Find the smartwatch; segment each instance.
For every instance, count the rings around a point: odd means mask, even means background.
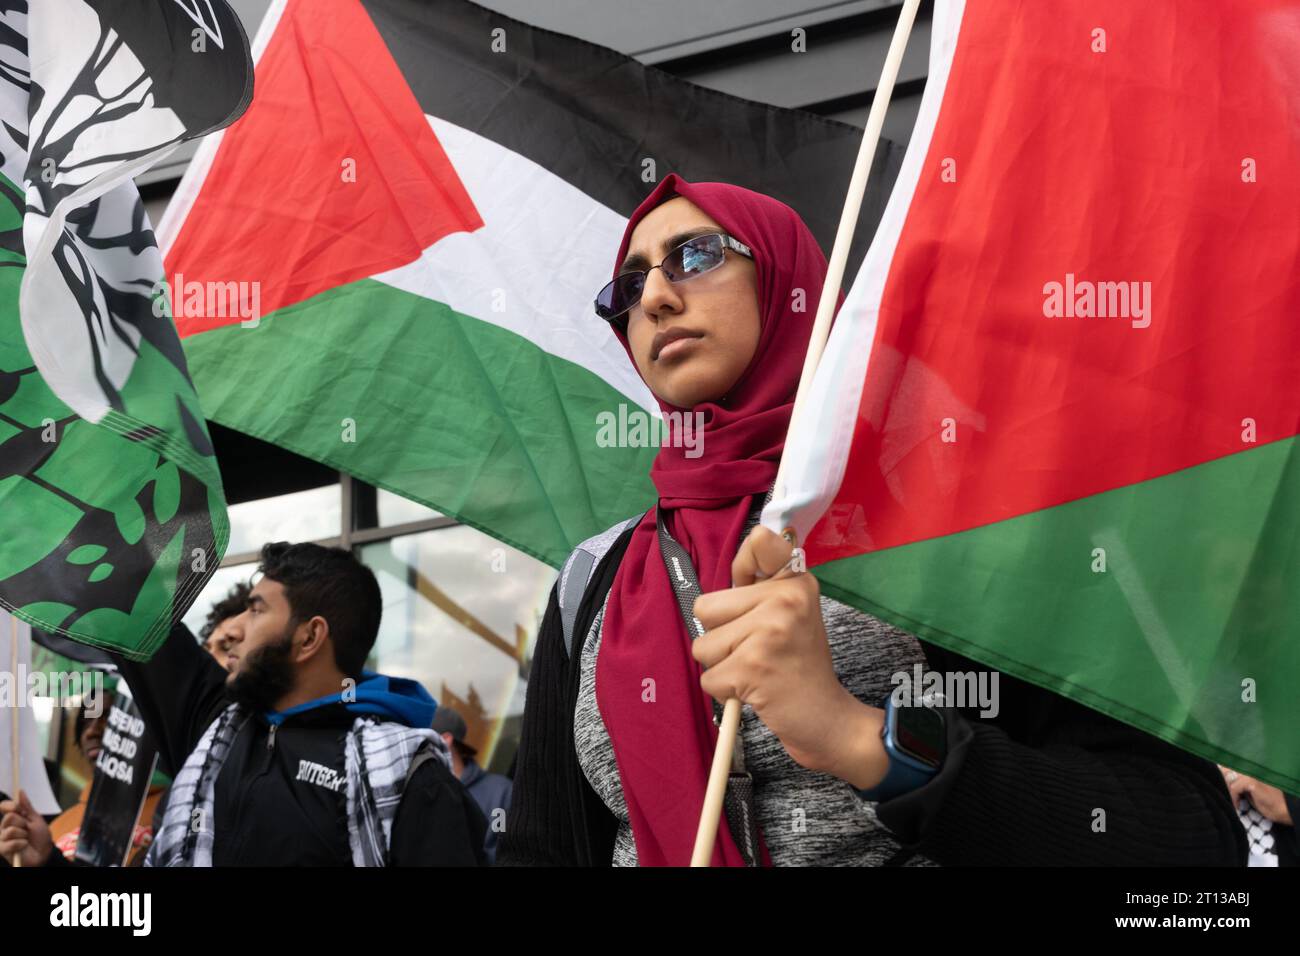
[[[933,779],[942,766],[947,746],[947,732],[946,721],[942,710],[924,704],[896,707],[891,693],[884,703],[885,719],[881,734],[888,760],[888,770],[883,780],[873,788],[856,791],[864,801],[882,802],[919,788]]]

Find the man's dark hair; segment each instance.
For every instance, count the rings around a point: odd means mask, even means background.
[[[265,577],[283,585],[295,625],[318,615],[328,621],[336,665],[345,676],[357,679],[376,640],[382,612],[381,593],[374,573],[347,550],[306,543],[275,542],[266,544],[261,551],[259,569]]]
[[[251,589],[247,582],[239,582],[233,586],[227,596],[213,605],[206,618],[206,622],[202,628],[199,635],[202,641],[206,642],[218,626],[223,622],[244,612]]]

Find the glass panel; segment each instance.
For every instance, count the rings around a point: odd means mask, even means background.
[[[441,513],[416,502],[383,489],[377,489],[377,499],[378,515],[380,527],[384,527],[441,517]]]
[[[281,541],[298,542],[337,537],[342,531],[341,492],[338,483],[318,488],[241,503],[230,507],[231,537],[227,552],[232,555],[258,551],[266,542]]]
[[[376,571],[385,603],[378,642],[367,666],[383,673],[420,680],[439,702],[458,709],[468,724],[468,742],[479,750],[478,762],[493,772],[507,773],[517,747],[525,697],[527,665],[556,570],[468,527],[458,526],[405,536],[364,546],[361,558]]]
[[[241,581],[247,582],[257,567],[256,563],[246,563],[218,569],[183,618],[183,622],[197,638],[213,605],[227,596],[233,585]]]

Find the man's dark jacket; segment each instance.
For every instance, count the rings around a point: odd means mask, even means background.
[[[496,811],[509,811],[512,789],[511,780],[503,775],[487,772],[472,759],[467,759],[460,780],[483,812],[490,820],[485,846],[489,864],[495,864],[495,860],[500,827],[493,818]]]
[[[414,682],[386,679],[384,696],[370,695],[368,707],[328,698],[317,706],[306,705],[284,715],[253,715],[238,732],[215,784],[213,864],[217,866],[352,866],[348,840],[344,775],[344,738],[359,713],[372,713],[415,726],[414,720],[432,709],[420,704]],[[212,721],[232,702],[225,692],[226,673],[184,627],[177,625],[149,663],[117,662],[159,747],[159,767],[174,778]],[[412,774],[394,820],[390,846],[390,865],[484,865],[485,817],[441,760],[426,760]]]

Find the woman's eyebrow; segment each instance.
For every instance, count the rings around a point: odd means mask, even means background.
[[[667,238],[660,244],[660,252],[663,256],[678,246],[694,238],[705,235],[718,234],[722,232],[721,227],[709,226],[701,226],[681,232]],[[618,272],[624,272],[649,269],[650,262],[640,253],[627,255]]]

